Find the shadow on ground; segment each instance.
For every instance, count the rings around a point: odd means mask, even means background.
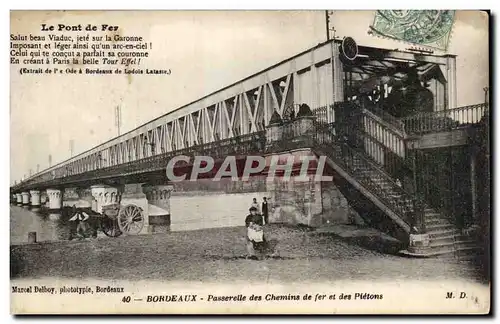
[[[340,239],[349,244],[358,246],[374,251],[385,254],[398,255],[400,251],[404,249],[407,245],[397,240],[393,240],[385,238],[386,237],[376,235],[372,236],[366,236],[342,237],[334,233],[329,233],[326,232],[322,233],[317,233],[317,235],[334,237]]]
[[[314,229],[317,235],[332,236],[338,238],[349,244],[355,245],[374,251],[381,253],[395,255],[400,253],[398,252],[408,247],[407,244],[376,229],[364,226],[341,224],[336,225],[325,226]]]

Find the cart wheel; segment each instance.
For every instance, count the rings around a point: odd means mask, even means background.
[[[101,228],[104,234],[109,237],[117,237],[123,234],[119,227],[116,219],[113,219],[108,217],[104,217],[101,221]]]
[[[139,233],[142,229],[144,225],[144,217],[141,208],[135,205],[127,205],[120,209],[117,219],[119,228],[123,233],[130,235],[134,235]]]

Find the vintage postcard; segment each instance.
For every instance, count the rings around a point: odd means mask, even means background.
[[[452,10],[322,10],[314,11],[10,11],[10,302],[12,314],[488,314],[490,310],[490,111],[489,12]]]

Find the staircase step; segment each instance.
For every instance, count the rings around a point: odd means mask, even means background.
[[[364,174],[368,175],[371,178],[375,181],[382,182],[388,182],[389,184],[389,179],[386,177],[379,174],[378,172],[372,171],[363,170]]]
[[[377,178],[372,175],[367,173],[363,173],[365,176],[369,178],[374,182],[381,185],[390,185],[392,188],[392,185],[388,179],[382,178]]]
[[[453,248],[448,248],[432,249],[420,251],[420,256],[441,258],[458,260],[461,261],[465,261],[472,260],[476,258],[478,253],[481,253],[481,249],[479,247],[475,247],[459,248],[455,247]]]
[[[478,250],[478,247],[474,245],[468,246],[461,246],[456,243],[443,243],[439,244],[431,245],[424,249],[420,250],[420,253],[424,254],[427,256],[451,257],[457,258],[461,256],[464,256],[468,254]]]
[[[433,230],[427,231],[431,240],[434,239],[446,237],[452,235],[457,235],[459,234],[457,230],[455,229],[439,229],[437,230]]]
[[[430,242],[431,246],[433,244],[449,243],[455,243],[456,237],[456,235],[449,235],[447,236],[438,237],[432,238],[431,237]]]
[[[444,224],[450,224],[448,220],[447,219],[439,218],[429,218],[425,217],[424,219],[426,226],[430,226]]]
[[[377,179],[371,176],[372,175],[367,175],[367,177],[371,179],[374,182],[381,186],[387,186],[392,188],[393,186],[388,180],[384,179]]]
[[[438,224],[434,224],[426,225],[427,230],[432,232],[436,230],[447,230],[449,229],[454,230],[455,228],[455,226],[449,223],[436,223]]]
[[[453,246],[451,245],[452,246],[447,246],[439,248],[432,249],[430,248],[421,249],[417,252],[403,252],[403,253],[411,256],[422,257],[433,257],[450,256],[455,256],[456,252]]]
[[[439,256],[448,254],[452,255],[456,255],[456,251],[457,253],[455,246],[452,244],[448,244],[450,245],[443,245],[432,247],[430,247],[427,252],[433,255]]]
[[[420,253],[425,256],[455,255],[457,248],[469,248],[474,245],[467,241],[457,244],[457,238],[460,233],[456,230],[455,226],[434,209],[428,207],[424,209],[424,219],[430,239],[429,246],[416,253],[417,256]],[[361,159],[356,158],[348,165],[353,168],[352,170],[356,178],[361,179],[368,179],[379,188],[380,194],[393,201],[405,210],[411,211],[415,208],[413,199],[408,199],[394,181],[390,175],[386,174],[375,168]],[[334,146],[334,151],[340,158],[344,152],[338,146]]]
[[[456,244],[454,240],[440,240],[442,241],[435,240],[431,240],[428,247],[432,249],[436,249],[445,246],[452,246],[453,248],[457,245],[454,244]]]
[[[462,249],[477,248],[479,247],[478,242],[477,242],[473,240],[460,240],[462,241],[457,241],[455,242],[455,246],[460,250]]]
[[[467,237],[462,237],[460,231],[449,220],[436,210],[427,206],[424,210],[424,220],[429,236],[429,246],[421,249],[414,253],[406,251],[408,255],[428,257],[451,257],[456,258],[463,255],[464,257],[469,254],[474,253],[477,249],[478,244]],[[354,176],[359,180],[369,180],[376,186],[379,193],[390,201],[394,201],[399,207],[410,211],[414,211],[414,202],[412,197],[407,197],[397,185],[393,177],[379,170],[359,157],[356,157],[348,163]],[[334,144],[333,151],[340,160],[345,153],[340,146]]]
[[[424,215],[425,217],[430,219],[435,218],[445,219],[445,217],[442,217],[444,216],[438,213],[434,213],[430,214],[424,212]]]
[[[395,194],[399,194],[400,190],[399,192],[395,187],[396,186],[387,180],[380,180],[376,179],[369,175],[367,177],[374,183],[383,189],[386,190],[391,193]]]

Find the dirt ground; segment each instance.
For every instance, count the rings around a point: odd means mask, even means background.
[[[319,234],[304,228],[282,226],[273,224],[266,229],[268,237],[275,246],[273,255],[258,261],[245,259],[245,227],[223,228],[138,236],[124,236],[117,238],[103,238],[92,240],[58,242],[11,246],[11,278],[40,278],[45,277],[115,279],[135,280],[148,279],[167,281],[231,282],[237,280],[277,283],[286,282],[319,282],[351,279],[355,280],[388,279],[395,281],[409,279],[426,280],[459,279],[485,282],[478,274],[478,269],[471,264],[441,259],[417,259],[385,254],[350,243],[332,234]]]

